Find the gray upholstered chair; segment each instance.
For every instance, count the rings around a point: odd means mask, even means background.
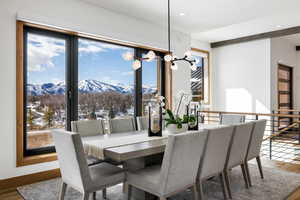
[[[254,123],[252,122],[247,122],[249,123],[245,123],[237,125],[236,126],[232,138],[230,149],[228,153],[227,159],[224,170],[224,174],[228,191],[229,197],[232,198],[232,195],[230,186],[230,182],[228,174],[228,171],[233,168],[237,166],[241,166],[242,171],[246,187],[247,188],[249,187],[248,182],[246,171],[245,160],[245,156],[246,158],[249,143],[252,133],[254,127]]]
[[[116,133],[129,132],[136,131],[135,123],[134,118],[130,117],[131,118],[114,119],[110,119],[109,121],[110,131],[111,135],[112,133]]]
[[[226,114],[220,114],[220,124],[227,125],[233,125],[243,123],[245,122],[245,117],[244,115],[240,115]]]
[[[70,132],[58,130],[53,130],[52,133],[54,140],[56,150],[57,154],[62,177],[62,185],[60,194],[59,199],[63,200],[66,192],[66,187],[69,186],[79,191],[83,194],[83,200],[88,200],[91,193],[94,193],[99,190],[104,190],[108,187],[117,184],[122,183],[125,179],[125,174],[124,170],[120,168],[105,162],[95,165],[89,167],[86,160],[81,139],[79,134],[77,133]],[[103,194],[105,199],[105,191]]]
[[[104,130],[103,121],[101,120],[83,120],[79,121],[72,121],[71,124],[71,131],[74,132],[78,133],[83,137],[95,136],[104,134]],[[87,156],[87,162],[89,166],[97,164],[102,162],[104,161],[97,158],[91,156]]]
[[[194,196],[194,199],[198,199],[198,195],[196,185],[196,179],[200,161],[207,137],[207,131],[203,131],[201,132],[187,133],[169,136],[168,141],[163,160],[162,165],[147,167],[144,169],[132,172],[128,172],[127,177],[127,182],[129,186],[128,199],[131,199],[131,194],[132,186],[158,196],[162,200],[166,200],[166,198],[188,188],[192,188]]]
[[[260,156],[260,152],[262,143],[267,121],[265,119],[259,120],[255,121],[254,129],[253,130],[248,148],[248,149],[245,161],[247,175],[250,187],[252,184],[249,169],[248,165],[248,161],[252,160],[252,159],[256,158],[256,159],[261,177],[262,179],[264,178],[263,173],[261,161]]]
[[[71,128],[72,132],[74,132],[79,133],[82,137],[91,136],[103,135],[104,133],[104,129],[102,120],[82,120],[80,121],[72,121],[71,124]]]
[[[148,128],[149,118],[145,116],[138,116],[137,118],[136,116],[137,124],[137,129],[140,131],[149,129]]]
[[[233,126],[226,126],[226,127],[211,129],[208,130],[208,136],[206,145],[204,150],[203,157],[200,164],[197,181],[197,188],[199,189],[201,200],[205,199],[204,198],[203,187],[203,181],[211,177],[216,175],[220,176],[221,183],[223,191],[224,199],[226,199],[227,195],[225,183],[224,169],[231,140],[233,132],[235,127]]]

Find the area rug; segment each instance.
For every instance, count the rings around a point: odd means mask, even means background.
[[[261,179],[256,165],[250,165],[250,171],[253,185],[250,189],[246,189],[244,183],[241,171],[239,167],[233,169],[230,173],[231,186],[232,186],[233,199],[240,200],[284,200],[293,192],[300,187],[300,174],[291,173],[271,168],[264,167],[264,171],[265,179]],[[18,190],[25,200],[57,200],[61,179],[59,178],[37,183],[17,188]],[[223,199],[222,191],[219,178],[215,177],[215,178],[208,180],[204,183],[204,189],[207,199],[212,200],[219,200]],[[107,191],[108,199],[113,200],[126,200],[126,195],[122,193],[122,185],[120,184],[116,186],[108,188]],[[67,200],[81,200],[81,194],[73,189],[72,188],[68,188],[65,198]],[[170,198],[170,200],[192,200],[192,194],[190,190],[188,190]],[[97,199],[102,200],[102,196],[101,192],[97,192]]]

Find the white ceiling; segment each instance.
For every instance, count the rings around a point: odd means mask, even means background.
[[[208,0],[204,1],[196,0],[171,0],[171,14],[172,28],[191,34],[193,38],[210,42],[224,40],[254,34],[286,28],[300,25],[300,15],[299,11],[300,5],[300,0]],[[161,25],[166,26],[167,20],[167,0],[82,0],[106,9],[150,22]],[[185,13],[185,16],[180,16],[180,13]]]

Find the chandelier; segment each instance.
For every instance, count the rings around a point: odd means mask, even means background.
[[[166,62],[171,64],[171,69],[173,70],[177,70],[178,68],[177,62],[179,61],[183,61],[189,63],[190,65],[191,70],[195,71],[197,68],[196,63],[198,62],[194,59],[193,59],[191,51],[189,51],[185,52],[184,56],[180,58],[179,59],[176,55],[172,56],[171,47],[171,38],[170,40],[171,32],[170,12],[170,0],[168,0],[168,50],[167,55],[164,56],[165,63]],[[134,61],[132,65],[133,69],[136,70],[140,68],[141,66],[141,61],[143,60],[147,60],[145,61],[150,62],[156,58],[156,55],[154,51],[150,50],[143,58],[136,58]],[[123,58],[128,61],[131,60],[133,60],[133,54],[128,52],[123,55]]]

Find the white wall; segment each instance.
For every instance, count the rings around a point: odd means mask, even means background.
[[[271,90],[272,97],[272,101],[271,104],[273,109],[278,109],[277,87],[278,71],[278,63],[283,64],[288,66],[293,67],[294,71],[294,90],[293,88],[294,94],[293,98],[294,104],[294,108],[300,108],[300,92],[297,91],[298,86],[300,82],[299,80],[300,76],[300,68],[299,70],[300,65],[297,64],[298,59],[296,49],[296,45],[292,44],[289,40],[282,38],[272,38],[271,41],[271,69],[272,79],[271,81],[273,86]]]
[[[271,86],[270,69],[270,39],[263,39],[265,40],[260,40],[237,44],[212,49],[212,61],[213,71],[212,76],[213,110],[244,112],[270,112],[271,104],[270,90]]]
[[[1,46],[0,51],[0,82],[1,88],[0,109],[2,114],[0,116],[1,137],[0,144],[0,179],[8,178],[51,169],[58,167],[57,162],[46,163],[23,167],[16,168],[16,109],[15,105],[16,101],[16,77],[16,17],[42,23],[56,26],[76,31],[93,34],[125,41],[166,49],[167,45],[166,28],[162,28],[136,19],[120,15],[82,2],[78,0],[53,0],[49,1],[27,0],[2,0],[0,4],[0,42]],[[188,92],[190,89],[190,71],[188,67],[184,67],[179,64],[180,69],[173,74],[173,91],[183,90]],[[186,50],[190,48],[191,40],[189,35],[177,32],[172,32],[172,49],[175,55],[181,56]]]

